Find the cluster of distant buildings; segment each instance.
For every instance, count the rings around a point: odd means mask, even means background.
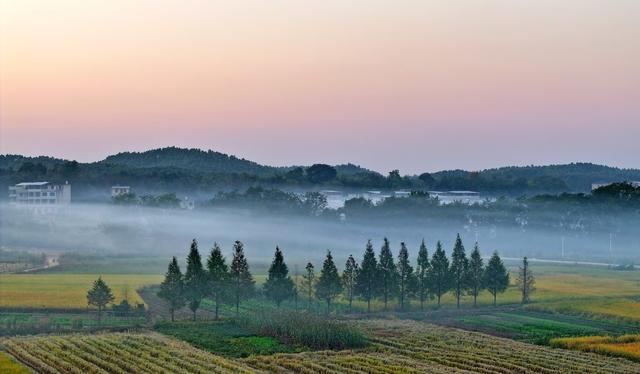
[[[68,182],[64,184],[55,184],[44,181],[42,182],[23,182],[9,187],[9,201],[17,204],[38,207],[52,207],[70,204],[71,200],[71,186]],[[328,207],[336,209],[344,206],[345,201],[355,198],[362,198],[377,203],[391,197],[401,198],[410,196],[411,192],[407,191],[395,191],[391,192],[371,191],[356,193],[349,193],[333,190],[325,190],[320,192],[327,198]],[[479,203],[483,201],[479,193],[475,191],[427,191],[431,197],[437,197],[442,205],[458,202],[468,204]],[[117,185],[111,187],[111,194],[112,198],[132,193],[132,187]],[[180,208],[185,209],[194,209],[194,201],[188,198],[180,199]],[[607,183],[592,183],[591,191],[612,184],[613,182]],[[627,182],[635,187],[640,187],[640,181]]]
[[[67,182],[64,184],[56,184],[49,182],[44,181],[40,182],[23,182],[9,187],[9,201],[14,204],[28,206],[40,211],[48,211],[63,205],[67,205],[71,203],[71,185]],[[131,186],[111,186],[111,195],[112,198],[132,193]],[[187,197],[180,200],[180,208],[191,210],[195,207],[194,201]]]
[[[376,204],[390,197],[401,198],[412,196],[410,191],[394,191],[390,192],[374,191],[351,193],[333,190],[325,190],[320,191],[327,199],[327,204],[329,208],[336,209],[344,206],[345,201],[355,198],[362,198],[370,201]],[[457,202],[461,203],[470,204],[479,203],[483,201],[479,193],[475,191],[427,191],[430,197],[437,197],[441,204],[449,204]]]

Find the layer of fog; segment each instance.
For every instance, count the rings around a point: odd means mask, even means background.
[[[191,211],[95,204],[84,205],[76,204],[45,214],[23,207],[4,204],[0,206],[0,245],[4,247],[98,254],[123,254],[169,258],[173,256],[185,257],[192,239],[197,238],[204,257],[216,240],[230,258],[234,240],[241,240],[245,245],[245,251],[252,265],[262,267],[271,260],[275,246],[280,246],[290,264],[304,265],[308,260],[320,265],[327,249],[331,249],[338,264],[342,265],[350,253],[360,259],[367,240],[371,238],[377,250],[386,235],[391,241],[395,253],[402,241],[406,242],[414,259],[421,240],[425,239],[431,254],[434,250],[436,241],[441,240],[447,253],[451,251],[456,234],[460,233],[468,252],[478,240],[483,256],[488,256],[496,249],[505,257],[530,257],[581,261],[620,262],[640,260],[640,240],[612,237],[612,253],[609,252],[610,236],[604,233],[564,236],[564,258],[562,254],[562,235],[558,233],[493,226],[479,227],[442,222],[428,227],[413,224],[411,220],[380,223],[360,224],[310,217],[274,215],[244,211],[203,209]]]

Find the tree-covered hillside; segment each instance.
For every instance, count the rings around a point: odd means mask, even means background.
[[[0,155],[0,189],[6,190],[7,186],[20,182],[45,180],[57,183],[70,182],[74,187],[74,200],[84,195],[89,199],[100,196],[106,197],[111,185],[130,185],[140,193],[162,193],[175,192],[210,196],[212,192],[223,190],[245,189],[252,186],[259,186],[298,190],[321,189],[362,189],[439,191],[456,190],[471,190],[494,196],[514,196],[544,194],[556,194],[564,192],[589,192],[592,183],[630,181],[640,180],[640,169],[623,169],[587,163],[575,163],[563,165],[508,167],[478,171],[453,170],[403,176],[396,170],[389,172],[386,176],[353,164],[333,165],[317,164],[310,166],[273,167],[213,151],[170,147],[142,152],[122,152],[95,163],[82,163],[43,156],[31,157],[16,155]],[[0,194],[0,198],[6,199],[8,194]]]
[[[243,173],[259,175],[273,174],[278,171],[278,168],[262,165],[255,162],[211,150],[205,151],[198,149],[188,149],[173,147],[167,147],[141,152],[123,152],[109,156],[100,163],[119,165],[124,165],[137,168],[152,168],[156,167],[169,168],[178,168],[197,172],[220,173]]]

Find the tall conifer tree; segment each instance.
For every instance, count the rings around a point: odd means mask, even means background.
[[[352,304],[355,294],[356,283],[359,271],[359,267],[357,263],[352,255],[350,255],[346,262],[342,277],[343,284],[348,302],[349,302],[349,314],[352,310]]]
[[[378,275],[380,278],[380,291],[384,304],[384,310],[387,310],[389,299],[397,293],[398,287],[398,277],[397,268],[395,264],[388,239],[384,238],[383,244],[380,251],[378,265]]]
[[[185,295],[189,308],[193,314],[193,320],[196,321],[196,313],[206,292],[206,287],[207,281],[205,272],[201,260],[196,239],[193,239],[187,259],[187,266],[184,278],[185,284]]]
[[[494,252],[488,263],[484,273],[483,282],[484,285],[493,296],[494,304],[494,308],[497,304],[497,294],[505,292],[509,285],[510,277],[502,261],[497,252]]]
[[[312,301],[315,288],[316,279],[314,267],[312,263],[308,262],[305,268],[305,273],[303,276],[303,287],[308,299],[308,309],[311,310]]]
[[[532,271],[531,271],[527,257],[524,257],[522,265],[519,269],[519,275],[516,282],[521,292],[522,298],[521,300],[522,304],[526,304],[530,302],[530,298],[531,294],[535,289],[534,285],[535,283],[535,279]]]
[[[378,268],[376,257],[371,241],[368,240],[356,281],[356,293],[367,302],[367,312],[371,312],[371,301],[376,295],[379,287]]]
[[[236,316],[239,316],[239,305],[242,300],[253,295],[255,282],[249,269],[249,265],[244,254],[244,247],[242,241],[237,241],[234,243],[232,263],[229,269],[232,294],[234,301],[236,312]]]
[[[164,280],[161,284],[158,294],[159,297],[164,299],[168,302],[171,316],[171,321],[174,322],[174,317],[175,311],[185,306],[184,287],[183,277],[177,261],[176,257],[173,257],[172,261],[169,263],[167,272]]]
[[[279,308],[282,302],[294,296],[294,285],[292,280],[288,274],[288,268],[284,261],[284,258],[281,250],[276,246],[274,258],[268,272],[268,277],[263,287],[266,296],[272,299]]]
[[[432,293],[437,297],[437,304],[440,308],[442,295],[446,293],[451,288],[451,276],[449,270],[449,262],[440,241],[438,241],[431,262],[431,273],[429,279],[429,284],[430,284]]]
[[[330,314],[331,301],[342,292],[343,289],[341,280],[331,254],[331,251],[328,251],[316,286],[316,296],[320,299],[325,301],[327,305],[327,314]]]
[[[428,281],[431,270],[431,265],[429,260],[427,248],[423,239],[421,243],[420,248],[418,254],[416,270],[417,291],[421,306],[421,310],[424,310],[424,304],[427,299],[428,295],[429,283]]]
[[[463,244],[459,234],[458,233],[452,254],[450,272],[452,279],[452,291],[456,299],[457,308],[460,308],[460,300],[463,294],[468,290],[469,284],[469,262],[466,256]]]
[[[409,300],[409,296],[413,293],[416,284],[415,275],[413,272],[413,268],[410,264],[409,255],[408,250],[404,242],[402,242],[398,257],[398,263],[397,268],[399,283],[399,299],[400,309],[404,310]]]
[[[228,297],[229,283],[229,269],[226,263],[226,260],[222,253],[218,243],[214,243],[213,247],[207,261],[208,279],[208,290],[207,294],[212,297],[215,304],[215,319],[219,319],[219,305]]]
[[[87,292],[87,300],[89,305],[93,305],[98,307],[98,322],[100,325],[102,311],[108,304],[114,301],[114,297],[112,292],[109,286],[99,277],[93,284],[92,288]]]
[[[479,250],[478,243],[476,242],[473,250],[470,257],[469,268],[469,292],[473,297],[473,304],[475,308],[477,305],[477,298],[480,292],[483,288],[484,264]]]

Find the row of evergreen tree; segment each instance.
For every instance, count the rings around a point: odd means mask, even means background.
[[[400,309],[405,311],[411,299],[417,299],[422,310],[429,299],[436,299],[439,307],[442,296],[449,292],[454,294],[459,309],[462,296],[471,295],[475,307],[481,290],[487,290],[492,294],[495,307],[498,294],[503,293],[509,285],[509,274],[496,251],[485,266],[477,244],[468,259],[461,239],[458,234],[450,260],[448,259],[439,240],[431,259],[423,239],[419,249],[415,269],[410,262],[407,246],[402,242],[396,262],[392,253],[389,241],[385,238],[377,258],[370,239],[367,243],[362,260],[359,264],[351,254],[348,258],[343,271],[340,275],[329,250],[317,277],[313,264],[307,263],[301,282],[294,282],[290,275],[281,250],[277,246],[262,293],[279,307],[286,300],[293,299],[297,302],[300,292],[306,297],[310,306],[312,300],[316,298],[326,303],[329,313],[333,299],[342,294],[348,302],[350,312],[354,300],[358,298],[365,301],[370,313],[372,300],[380,299],[387,311],[389,302],[397,296]],[[256,293],[255,283],[245,256],[243,243],[239,241],[234,242],[232,262],[228,266],[219,244],[215,243],[204,266],[194,238],[187,259],[186,274],[182,274],[176,258],[172,259],[158,295],[169,303],[172,321],[175,311],[187,305],[192,312],[194,320],[203,298],[210,298],[215,304],[215,318],[218,318],[220,304],[228,302],[233,303],[238,315],[240,303]],[[529,295],[533,288],[533,279],[525,257],[525,273],[522,268],[517,282],[521,285],[523,303],[528,301]]]

